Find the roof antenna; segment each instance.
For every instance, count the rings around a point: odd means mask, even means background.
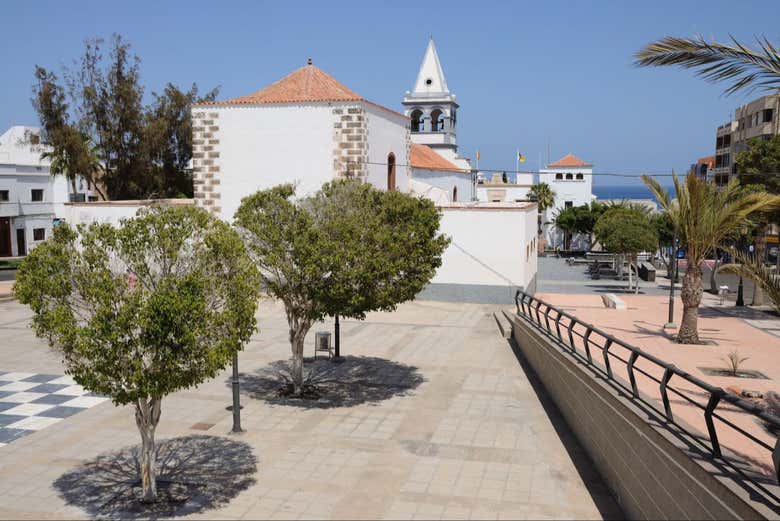
[[[313,63],[312,59],[310,56],[307,60],[307,65],[312,65]]]

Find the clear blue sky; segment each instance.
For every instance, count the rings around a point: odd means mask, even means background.
[[[466,2],[378,1],[276,2],[104,2],[8,2],[3,4],[2,79],[0,83],[0,127],[37,122],[29,101],[34,65],[57,69],[81,55],[84,38],[122,33],[141,58],[142,81],[150,94],[170,81],[186,87],[194,81],[204,90],[221,85],[221,99],[253,92],[303,65],[308,58],[364,97],[399,110],[403,93],[412,87],[429,35],[434,36],[450,88],[461,103],[458,122],[461,153],[470,157],[480,148],[484,168],[514,169],[514,151],[517,147],[529,157],[525,167],[535,169],[540,152],[545,162],[549,141],[552,160],[570,151],[594,163],[597,171],[638,173],[684,171],[695,158],[714,153],[715,127],[726,121],[734,108],[747,100],[744,96],[721,97],[723,86],[713,86],[679,69],[638,69],[631,66],[632,54],[647,42],[666,35],[703,35],[724,41],[731,34],[745,41],[762,32],[776,41],[780,36],[780,4],[777,0],[741,2],[711,1],[602,2]],[[618,184],[614,178],[600,178],[598,184]]]

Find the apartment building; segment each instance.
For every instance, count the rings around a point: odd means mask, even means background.
[[[772,94],[752,101],[737,108],[733,120],[718,127],[716,131],[715,167],[710,171],[710,177],[716,184],[721,185],[727,183],[730,177],[738,174],[738,168],[735,162],[736,154],[747,149],[749,140],[756,138],[768,139],[773,135],[780,133],[780,94]]]

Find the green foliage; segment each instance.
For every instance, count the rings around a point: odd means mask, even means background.
[[[776,194],[780,194],[780,175],[776,175],[780,170],[780,135],[774,135],[768,140],[756,138],[749,141],[747,150],[737,154],[735,160],[738,166],[739,175],[742,183],[756,184],[762,187],[765,191]]]
[[[531,199],[536,201],[540,212],[544,212],[547,209],[553,206],[556,194],[547,183],[537,183],[531,186],[528,194]]]
[[[751,91],[758,88],[775,92],[780,86],[780,53],[766,37],[756,38],[759,50],[750,48],[731,37],[732,45],[706,41],[701,35],[691,39],[670,36],[649,44],[635,54],[635,66],[679,66],[683,68],[695,70],[697,75],[712,83],[727,81],[734,81],[724,92],[728,95],[744,89]]]
[[[137,403],[150,398],[158,398],[216,376],[249,339],[255,328],[254,313],[257,305],[259,277],[237,233],[226,224],[194,206],[154,207],[141,210],[136,218],[125,220],[119,229],[107,224],[82,225],[75,230],[64,224],[54,228],[53,236],[29,253],[17,275],[14,291],[21,302],[32,307],[34,331],[62,353],[68,374],[88,390],[109,396],[117,404]]]
[[[658,237],[658,247],[672,247],[674,244],[674,225],[670,215],[666,212],[660,212],[662,213],[653,214],[650,218],[651,224],[655,230]]]
[[[97,186],[102,182],[110,199],[141,199],[153,197],[193,196],[191,175],[186,169],[192,154],[190,106],[195,102],[215,99],[216,89],[199,98],[195,84],[189,91],[182,91],[169,83],[162,94],[154,94],[154,102],[148,108],[143,105],[144,89],[140,82],[140,59],[130,53],[130,45],[115,34],[108,57],[104,56],[102,39],[88,40],[83,55],[77,63],[77,68],[65,69],[63,83],[54,73],[36,66],[33,105],[40,119],[45,143],[52,148],[52,158],[61,158],[67,162],[68,176],[83,176]],[[96,158],[100,166],[95,168]],[[72,106],[65,100],[72,100]]]
[[[620,208],[613,208],[606,211],[598,220],[594,228],[594,233],[606,251],[616,253],[634,255],[643,251],[654,251],[658,243],[658,235],[647,216],[642,213],[632,209]]]

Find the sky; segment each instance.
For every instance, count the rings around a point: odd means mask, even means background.
[[[736,107],[762,94],[723,96],[724,86],[708,84],[684,69],[634,68],[631,56],[645,44],[667,35],[708,37],[726,41],[730,35],[746,42],[763,33],[777,43],[779,37],[780,1],[672,1],[636,2],[614,1],[473,1],[467,2],[347,1],[148,2],[139,0],[119,3],[101,1],[59,2],[3,2],[4,47],[0,51],[0,129],[16,124],[37,125],[37,119],[30,102],[35,64],[58,71],[81,55],[85,39],[121,33],[141,59],[141,77],[148,98],[170,81],[184,88],[195,82],[203,92],[219,85],[221,100],[254,92],[305,64],[307,58],[362,96],[400,111],[403,93],[412,88],[429,36],[434,38],[450,89],[459,101],[458,140],[461,155],[472,157],[481,150],[480,168],[515,170],[515,149],[528,157],[521,169],[534,170],[541,164],[570,152],[595,164],[594,171],[631,174],[683,172],[699,157],[714,154],[715,127],[727,121]],[[636,184],[639,180],[596,176],[596,184]]]

